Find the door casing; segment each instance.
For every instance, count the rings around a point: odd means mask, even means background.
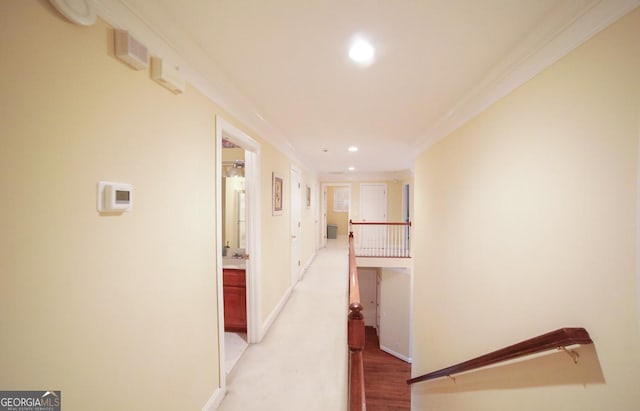
[[[260,145],[246,134],[220,116],[216,116],[216,149],[215,153],[216,169],[216,262],[218,314],[219,377],[221,390],[225,390],[226,385],[224,332],[224,310],[222,264],[222,189],[222,138],[226,139],[241,147],[245,150],[245,191],[246,233],[247,241],[246,252],[249,257],[246,261],[246,290],[247,312],[247,339],[249,343],[257,343],[262,339],[261,330],[261,302],[260,281],[261,275],[259,262],[261,246],[260,213]]]

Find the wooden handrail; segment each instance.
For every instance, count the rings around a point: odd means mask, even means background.
[[[591,344],[593,343],[587,331],[583,328],[563,328],[532,338],[458,364],[435,371],[407,380],[407,384],[411,384],[419,382],[447,376],[487,366],[521,357],[538,353],[554,349],[561,349],[570,345],[583,344]]]
[[[348,326],[349,368],[349,411],[366,411],[364,380],[364,376],[363,353],[365,341],[365,332],[364,317],[362,313],[363,308],[360,299],[358,276],[353,240],[353,233],[350,233],[349,238],[349,303]]]

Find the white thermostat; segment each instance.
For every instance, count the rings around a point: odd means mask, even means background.
[[[97,206],[99,212],[121,212],[130,211],[132,208],[133,197],[132,199],[132,185],[124,183],[110,182],[103,181],[98,183],[98,191]]]

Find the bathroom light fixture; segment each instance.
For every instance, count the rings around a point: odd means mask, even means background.
[[[348,146],[348,151],[351,152],[357,152],[359,150],[357,146],[350,146],[349,148]]]
[[[228,164],[222,164],[226,166],[225,175],[225,177],[244,177],[244,167],[245,165],[243,160],[237,160],[233,161],[230,165],[228,162],[224,162]]]
[[[375,52],[373,46],[367,41],[361,38],[356,38],[352,44],[349,50],[349,57],[354,61],[361,64],[370,64],[373,60]]]

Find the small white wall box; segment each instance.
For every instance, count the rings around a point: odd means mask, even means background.
[[[141,70],[148,67],[148,52],[147,47],[131,36],[126,30],[116,29],[115,32],[115,55],[121,60],[136,70]]]
[[[131,210],[133,204],[132,185],[124,183],[108,182],[103,181],[98,183],[98,195],[97,204],[99,212],[123,212]]]
[[[152,56],[151,59],[151,78],[174,93],[179,94],[184,92],[186,87],[185,81],[181,75],[178,66],[171,65],[159,57]]]

